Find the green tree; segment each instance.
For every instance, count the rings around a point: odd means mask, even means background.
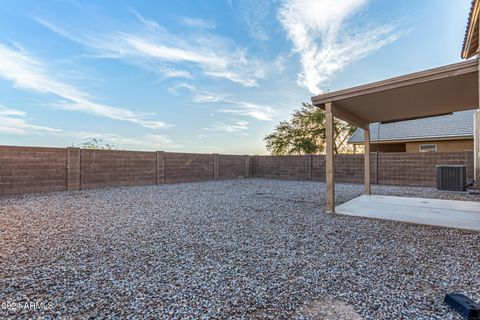
[[[92,138],[81,144],[81,148],[85,149],[104,150],[114,150],[116,146],[106,143],[103,142],[103,139]]]
[[[264,139],[266,143],[266,148],[274,155],[309,154],[316,154],[325,152],[325,112],[319,108],[307,103],[302,103],[302,107],[299,110],[295,110],[290,120],[281,122],[276,127],[273,133],[267,135]],[[356,127],[340,120],[335,120],[334,125],[334,136],[335,140],[334,149],[335,153],[349,153],[353,150],[347,143],[347,139],[356,129]]]

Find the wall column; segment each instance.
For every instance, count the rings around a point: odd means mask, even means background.
[[[365,149],[364,158],[364,179],[365,189],[364,193],[367,195],[371,195],[370,166],[370,130],[368,129],[364,129],[364,151]]]
[[[248,155],[244,155],[244,178],[246,178],[250,177],[250,156]]]
[[[251,176],[253,177],[256,177],[258,171],[259,161],[259,155],[254,155],[252,159],[253,160],[252,167],[252,172]]]
[[[304,154],[305,159],[304,164],[304,179],[307,180],[312,180],[312,158],[313,156],[309,154],[305,155]]]
[[[326,181],[326,212],[331,213],[335,211],[335,198],[334,165],[334,117],[332,111],[332,102],[325,103],[326,121]]]
[[[218,180],[219,178],[219,154],[215,153],[213,155],[212,153],[213,159],[213,180]]]
[[[66,190],[79,190],[81,187],[81,176],[80,163],[80,149],[75,147],[67,147],[67,173],[66,178],[67,176]]]
[[[165,182],[165,152],[163,151],[156,151],[156,184],[164,184]]]

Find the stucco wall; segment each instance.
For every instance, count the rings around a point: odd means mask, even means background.
[[[372,152],[403,152],[414,153],[419,152],[419,146],[423,144],[437,144],[437,152],[451,152],[466,151],[473,150],[473,139],[462,139],[460,140],[448,140],[426,141],[395,143],[383,143],[378,145],[374,143],[371,143],[371,148]],[[363,145],[357,145],[358,153],[363,153]]]
[[[437,152],[455,152],[460,151],[473,150],[473,139],[466,139],[464,140],[455,140],[433,141],[412,142],[406,143],[406,152],[419,152],[419,146],[423,144],[437,144]]]

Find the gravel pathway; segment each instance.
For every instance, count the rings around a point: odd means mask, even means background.
[[[0,197],[0,318],[58,317],[89,318],[196,318],[347,319],[458,319],[442,302],[445,292],[460,291],[480,301],[480,233],[337,215],[324,214],[324,183],[254,179],[242,180],[119,188]],[[431,188],[373,187],[373,193],[457,199],[480,200],[478,196],[436,192]],[[346,201],[363,193],[363,185],[337,184],[337,202]]]

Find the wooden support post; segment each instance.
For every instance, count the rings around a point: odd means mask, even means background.
[[[474,117],[474,157],[473,161],[474,169],[474,178],[476,182],[475,184],[477,189],[480,189],[480,91],[479,92],[479,98],[478,103],[479,109],[475,112]],[[477,53],[477,58],[479,63],[478,68],[478,85],[480,90],[480,56],[478,51]],[[480,37],[478,40],[480,44]],[[479,44],[478,48],[480,48]]]
[[[371,192],[370,169],[370,130],[368,129],[364,129],[364,147],[365,151],[364,156],[364,174],[365,194],[370,196]]]
[[[480,189],[480,110],[477,110],[474,115],[474,160],[473,158],[474,164],[474,178],[476,182],[476,185],[477,189]]]
[[[335,193],[334,170],[334,119],[332,111],[332,102],[325,103],[326,121],[326,181],[326,212],[331,213],[335,211]]]
[[[474,128],[473,136],[474,134],[473,163],[473,178],[475,181],[475,185],[477,189],[480,189],[480,92],[479,90],[478,105],[479,109],[474,113],[474,120],[473,118],[474,123],[473,130]],[[480,91],[480,53],[477,49],[477,62],[479,63],[478,68],[478,86]],[[478,48],[480,48],[480,37],[478,40],[479,44]]]

